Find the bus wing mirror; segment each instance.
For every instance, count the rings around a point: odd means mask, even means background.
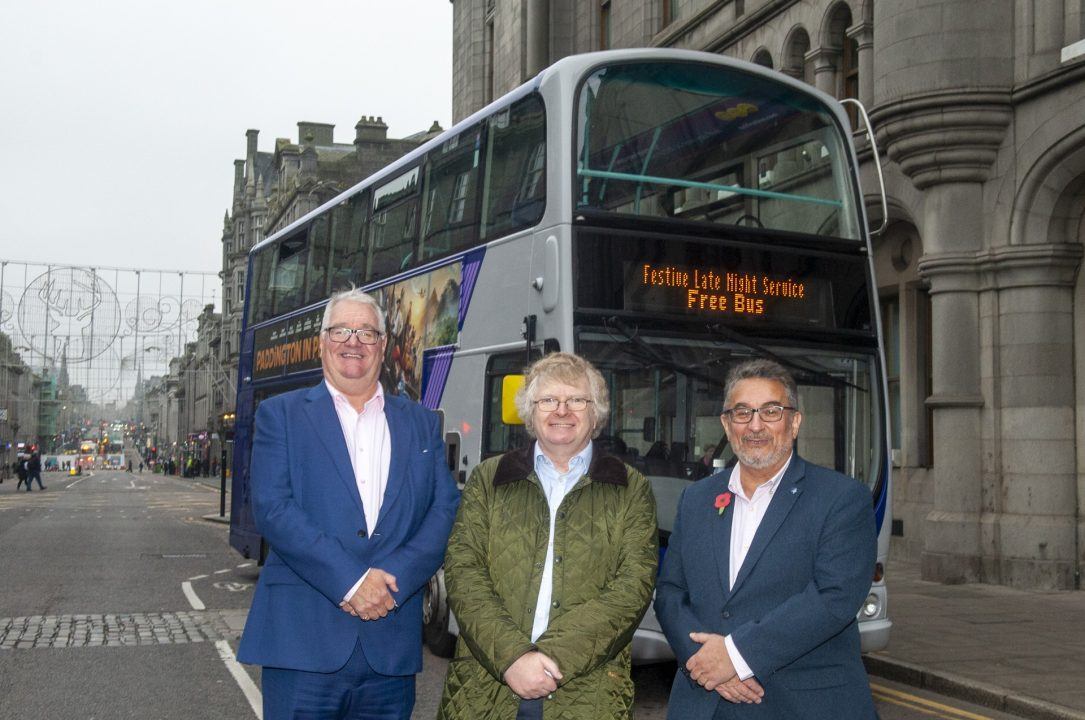
[[[656,421],[654,417],[646,417],[643,419],[642,434],[642,441],[651,443],[655,441]]]
[[[520,388],[524,385],[525,377],[519,374],[511,374],[503,377],[502,382],[501,398],[502,422],[508,425],[523,425],[524,421],[520,416],[516,406],[515,398]]]

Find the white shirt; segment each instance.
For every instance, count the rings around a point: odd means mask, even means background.
[[[782,477],[788,468],[792,455],[772,478],[757,487],[750,498],[746,497],[742,486],[740,465],[736,464],[729,480],[728,487],[733,496],[733,501],[728,511],[733,513],[731,520],[728,590],[732,589],[750,547]],[[744,680],[754,676],[753,672],[736,647],[730,635],[724,637],[728,653],[740,680]]]
[[[535,469],[549,506],[549,528],[547,552],[544,562],[539,594],[534,615],[531,638],[534,643],[548,627],[553,591],[554,545],[555,525],[557,512],[564,498],[583,476],[590,465],[593,453],[591,442],[579,453],[569,460],[569,471],[562,474],[544,454],[536,441],[534,449]]]
[[[390,462],[391,440],[384,409],[384,394],[379,382],[374,394],[364,405],[360,413],[355,410],[345,395],[325,381],[339,419],[364,512],[367,534],[372,536],[378,520],[387,484]],[[345,600],[353,596],[368,572],[344,595]]]

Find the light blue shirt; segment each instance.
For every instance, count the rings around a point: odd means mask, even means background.
[[[531,634],[531,639],[534,643],[543,633],[548,626],[553,592],[554,540],[556,515],[566,495],[586,473],[593,457],[593,443],[589,442],[582,451],[569,460],[569,471],[562,474],[546,456],[536,441],[534,449],[535,469],[549,506],[549,530],[547,550]]]

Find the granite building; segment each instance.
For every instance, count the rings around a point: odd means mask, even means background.
[[[256,244],[442,131],[436,122],[428,130],[400,139],[387,138],[387,126],[381,117],[364,116],[356,123],[354,143],[335,143],[334,125],[311,122],[298,122],[298,143],[282,138],[276,140],[273,152],[258,151],[258,129],[246,130],[246,158],[235,160],[231,209],[225,214],[222,238],[222,339],[219,351],[219,367],[236,384],[238,349],[242,320],[248,251]],[[226,410],[233,410],[233,395],[226,399]]]
[[[1085,0],[458,0],[454,0],[454,118],[462,119],[565,55],[607,48],[650,46],[695,49],[745,59],[801,79],[836,97],[859,98],[870,112],[882,156],[889,206],[887,230],[874,240],[875,262],[886,338],[892,423],[894,557],[921,562],[924,578],[945,582],[979,581],[1031,588],[1077,588],[1085,556],[1085,389],[1085,353],[1085,288],[1079,274],[1085,222]],[[882,213],[869,143],[856,136],[872,225],[881,225]]]

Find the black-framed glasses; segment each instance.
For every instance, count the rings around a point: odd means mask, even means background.
[[[731,421],[740,424],[746,424],[752,421],[754,414],[757,414],[763,422],[772,423],[780,421],[784,416],[785,411],[794,411],[798,408],[776,404],[772,404],[756,408],[741,407],[726,409],[722,412],[723,415],[729,417]]]
[[[575,397],[564,399],[560,399],[552,397],[545,397],[534,401],[535,405],[541,410],[545,412],[555,412],[561,404],[564,404],[567,410],[574,412],[582,411],[586,409],[589,403],[593,402],[591,399],[583,397]]]
[[[338,343],[344,343],[348,341],[352,335],[356,336],[360,343],[366,345],[373,345],[379,342],[383,334],[381,332],[368,328],[363,328],[355,329],[337,326],[324,329],[331,341]]]

